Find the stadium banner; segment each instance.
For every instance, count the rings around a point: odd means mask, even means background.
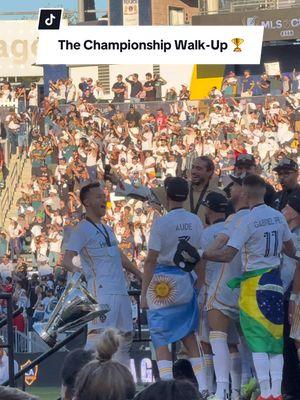
[[[35,65],[36,59],[38,36],[37,25],[36,20],[2,20],[0,26],[0,72],[1,76],[41,76],[43,72],[42,68]]]
[[[0,29],[0,77],[35,77],[43,75],[43,67],[36,65],[36,60],[38,40],[37,20],[1,20]],[[67,25],[67,20],[63,19],[62,24],[63,26]]]
[[[137,0],[123,0],[123,25],[126,26],[135,25],[139,25],[139,1]]]
[[[37,57],[37,64],[74,64],[78,65],[89,64],[128,64],[128,60],[133,64],[167,64],[171,65],[188,64],[260,64],[263,33],[263,26],[221,26],[217,28],[213,26],[200,27],[192,26],[129,26],[125,27],[121,26],[64,26],[56,30],[40,30]]]
[[[283,40],[300,39],[300,7],[291,7],[291,8],[271,10],[260,10],[226,14],[200,15],[192,17],[192,25],[208,26],[209,25],[220,25],[233,26],[237,25],[252,26],[264,26],[264,41]]]

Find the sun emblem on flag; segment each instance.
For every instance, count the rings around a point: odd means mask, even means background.
[[[177,293],[175,280],[169,277],[162,275],[158,275],[153,278],[150,284],[148,289],[148,293],[152,302],[156,305],[161,306],[167,306],[172,304],[175,300]]]

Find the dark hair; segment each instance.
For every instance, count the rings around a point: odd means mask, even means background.
[[[247,175],[243,182],[244,187],[245,186],[254,187],[258,187],[258,186],[262,188],[266,188],[266,184],[265,180],[261,177],[257,175]]]
[[[92,351],[88,351],[81,349],[77,349],[72,351],[68,354],[64,360],[61,372],[61,377],[63,385],[66,386],[69,396],[73,396],[74,392],[74,388],[77,375],[81,368],[90,362],[94,357]]]
[[[181,380],[178,381],[174,380],[170,380],[168,381],[163,381],[157,382],[151,385],[138,394],[135,398],[135,400],[190,400],[200,400],[200,395],[198,391],[190,382]]]
[[[189,360],[183,359],[180,359],[176,360],[173,366],[173,375],[175,380],[185,380],[190,382],[191,383],[198,389],[198,383],[196,378],[191,364]]]
[[[84,202],[88,194],[91,189],[100,187],[100,183],[98,182],[92,182],[87,185],[83,186],[80,191],[80,195],[79,195],[81,203],[84,204]]]
[[[39,400],[39,398],[35,396],[24,392],[18,389],[9,387],[0,386],[0,396],[1,400]]]
[[[213,162],[211,158],[207,156],[201,156],[197,157],[197,159],[202,161],[206,162],[207,171],[211,171],[214,172],[215,167]]]

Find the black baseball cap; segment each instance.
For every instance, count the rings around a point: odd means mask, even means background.
[[[292,208],[298,213],[300,213],[300,190],[298,190],[294,192],[293,193],[289,198],[288,201],[288,205]]]
[[[202,203],[203,205],[216,212],[220,212],[221,213],[226,212],[228,205],[228,201],[226,197],[222,194],[218,192],[212,192],[208,193],[205,199]]]
[[[244,173],[239,176],[234,176],[236,175],[230,174],[229,176],[233,183],[236,183],[240,185],[241,186],[242,186],[245,178],[246,178],[247,174],[245,173]]]
[[[188,182],[184,179],[180,177],[171,177],[166,183],[165,181],[165,186],[167,195],[170,199],[174,201],[181,202],[185,201],[187,198],[189,193],[189,189]]]
[[[287,158],[283,158],[273,170],[274,171],[279,172],[280,170],[293,171],[298,171],[298,164],[293,159]]]
[[[251,154],[240,154],[237,158],[235,162],[235,167],[242,166],[250,166],[255,165],[255,159],[253,155]]]

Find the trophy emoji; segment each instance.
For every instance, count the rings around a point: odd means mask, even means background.
[[[81,281],[81,273],[74,273],[67,285],[61,297],[52,312],[48,321],[44,323],[40,323],[38,322],[33,325],[35,331],[50,347],[54,347],[57,341],[58,334],[67,334],[84,325],[96,318],[105,318],[105,314],[109,311],[108,305],[99,305],[97,301],[88,291]]]
[[[244,39],[240,38],[234,38],[231,40],[232,42],[236,47],[234,48],[234,52],[240,52],[242,51],[240,47],[240,46],[244,41]]]

